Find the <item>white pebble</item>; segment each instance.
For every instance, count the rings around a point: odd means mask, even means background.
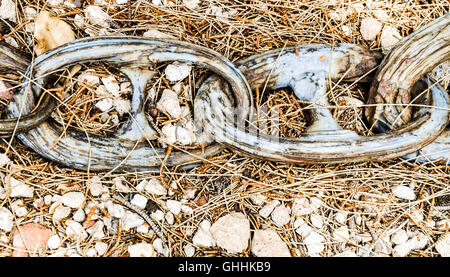
[[[209,221],[207,220],[203,220],[199,225],[199,227],[197,231],[192,240],[193,244],[198,246],[205,247],[212,247],[216,245],[216,243],[212,236],[210,232],[211,225]]]
[[[133,212],[127,211],[125,211],[125,213],[123,217],[122,218],[123,230],[125,231],[129,231],[129,230],[138,226],[144,224],[144,221],[140,216]]]
[[[52,202],[52,195],[45,195],[44,198],[44,204],[46,205],[50,205]]]
[[[260,209],[259,211],[259,215],[263,217],[263,218],[267,218],[278,205],[280,205],[280,201],[278,200],[273,200],[267,204]]]
[[[180,213],[181,209],[181,202],[174,200],[167,200],[166,205],[167,205],[167,209],[173,213],[174,215],[178,215]]]
[[[144,189],[145,189],[145,191],[154,195],[162,196],[167,194],[167,190],[161,183],[159,179],[155,177],[148,180],[148,182]]]
[[[183,4],[189,9],[195,10],[194,9],[198,8],[199,4],[200,4],[200,0],[183,0]]]
[[[301,216],[310,214],[313,210],[313,208],[310,203],[310,201],[306,198],[302,197],[304,198],[295,198],[294,201],[292,208],[292,211],[294,215],[298,217]]]
[[[173,36],[159,31],[159,30],[151,28],[152,29],[148,29],[145,33],[144,31],[143,37],[150,38],[154,38],[171,39],[175,39],[177,38]]]
[[[406,231],[402,229],[393,234],[391,238],[392,243],[396,244],[397,245],[405,243],[408,239],[408,236]]]
[[[66,222],[65,220],[66,228],[66,235],[69,236],[74,235],[76,241],[80,236],[81,240],[82,240],[86,239],[88,235],[87,233],[80,223],[77,222],[72,220],[67,220]]]
[[[255,193],[257,194],[251,194],[250,197],[249,197],[253,204],[259,206],[263,205],[266,201],[267,197],[264,195],[260,193]]]
[[[15,217],[21,217],[25,216],[28,212],[26,208],[23,203],[23,200],[19,199],[20,200],[17,200],[12,203],[11,204],[11,208],[12,212],[17,216]]]
[[[156,255],[156,253],[152,245],[148,243],[137,243],[139,244],[132,245],[128,247],[128,251],[130,255],[130,257],[155,257]]]
[[[131,203],[137,206],[142,209],[144,209],[145,208],[148,201],[148,199],[146,197],[139,194],[135,194],[133,197],[133,200],[132,198]]]
[[[60,245],[61,240],[59,236],[56,234],[54,235],[53,235],[48,239],[47,244],[48,248],[54,250],[54,249],[58,249]]]
[[[323,227],[323,220],[322,216],[321,216],[317,214],[312,214],[310,217],[311,224],[315,227],[320,229],[321,228]]]
[[[194,128],[186,128],[182,126],[177,126],[176,129],[176,140],[179,144],[184,145],[190,145],[190,144],[194,143],[195,139]]]
[[[174,216],[170,211],[165,214],[165,219],[168,224],[171,225],[174,223]]]
[[[324,241],[325,241],[324,237],[320,234],[314,231],[311,231],[308,236],[303,239],[303,241],[305,244],[310,255],[315,254],[317,254],[324,250]]]
[[[283,205],[279,205],[281,206],[276,207],[271,214],[271,217],[275,224],[276,225],[279,227],[281,227],[288,223],[289,223],[290,219],[290,209],[289,209]]]
[[[166,257],[167,257],[169,253],[169,249],[166,247],[164,247],[162,240],[159,238],[158,238],[153,241],[152,245],[156,251],[157,252],[161,254]]]
[[[97,252],[95,248],[89,248],[89,249],[85,251],[86,256],[89,257],[95,257],[97,256]]]
[[[57,206],[59,207],[56,207],[53,213],[52,218],[53,221],[58,222],[63,219],[69,216],[71,209],[68,207],[61,205]],[[58,205],[56,202],[54,205]],[[50,207],[50,211],[51,209],[53,207]]]
[[[378,19],[370,18],[365,18],[361,20],[361,22],[360,31],[363,38],[365,40],[371,41],[376,39],[377,36],[380,32],[382,28],[382,23],[377,20]]]
[[[0,0],[1,5],[0,6],[0,18],[4,19],[9,20],[15,23],[17,22],[16,11],[16,5],[14,0],[2,0],[1,2]]]
[[[109,98],[104,98],[96,103],[95,106],[97,108],[102,112],[106,112],[112,109],[113,105],[113,100]]]
[[[169,89],[164,89],[160,99],[156,104],[156,108],[161,111],[169,114],[173,119],[177,119],[178,118],[182,115],[178,97],[176,93],[173,91]]]
[[[11,162],[9,158],[6,154],[2,153],[0,155],[0,167],[4,167],[6,165]],[[4,84],[2,83],[0,83],[0,87],[0,91],[4,89],[4,88],[1,87],[1,84]]]
[[[242,213],[233,212],[220,218],[211,226],[210,231],[212,236],[216,242],[217,246],[224,248],[228,253],[237,253],[241,252],[247,248],[250,237],[250,223],[246,216]]]
[[[84,193],[80,192],[72,191],[74,192],[69,192],[64,194],[61,199],[61,201],[64,205],[69,207],[72,208],[77,209],[81,208],[84,202],[86,197],[85,197]]]
[[[13,219],[14,219],[13,215],[9,210],[4,207],[0,207],[0,230],[3,230],[7,232],[10,232],[13,226]]]
[[[18,180],[13,177],[10,178],[11,190],[10,197],[27,197],[25,198],[33,197],[34,189],[23,182]]]
[[[94,176],[87,181],[87,185],[92,196],[96,197],[100,195],[103,191],[104,190],[100,177],[96,176]]]
[[[123,116],[124,114],[128,114],[131,110],[131,101],[127,99],[122,99],[118,98],[120,99],[114,99],[113,102],[114,109],[118,112],[119,116]]]
[[[126,183],[126,181],[124,177],[120,176],[121,177],[115,177],[112,181],[114,186],[117,191],[127,193],[131,191],[129,187]]]
[[[115,77],[110,75],[111,76],[101,78],[101,80],[106,89],[111,95],[115,97],[119,97],[120,95],[120,85],[116,78]]]
[[[442,257],[450,257],[450,233],[447,233],[439,238],[439,239],[435,246],[436,250],[441,256]]]
[[[338,242],[346,242],[348,241],[350,237],[349,230],[347,226],[342,226],[333,231],[333,239]]]
[[[291,257],[290,252],[286,244],[279,236],[275,231],[268,229],[264,230],[255,230],[252,241],[251,247],[251,251],[255,256],[260,257]]]
[[[406,186],[400,185],[402,186],[398,186],[392,189],[393,194],[398,198],[404,199],[407,200],[413,200],[415,199],[415,195],[413,190],[410,188]]]
[[[389,50],[402,38],[400,33],[397,28],[396,28],[392,26],[385,26],[382,31],[380,40],[383,51],[387,51]]]
[[[338,223],[343,224],[346,222],[347,216],[347,212],[337,212],[335,215],[335,219]]]
[[[93,226],[87,229],[87,231],[91,236],[92,238],[97,239],[101,239],[105,237],[105,235],[103,231],[104,224],[103,221],[97,221]]]
[[[78,28],[82,28],[85,24],[85,18],[82,16],[78,14],[76,14],[74,18],[74,23]]]
[[[113,203],[110,203],[106,205],[107,210],[109,214],[113,217],[117,218],[121,218],[124,216],[125,212],[124,208],[121,205]]]
[[[175,144],[177,141],[177,137],[176,130],[177,132],[177,127],[169,123],[170,124],[166,124],[161,128],[161,132],[162,136],[161,139],[163,144]]]
[[[84,212],[83,209],[78,209],[73,215],[72,219],[78,222],[82,222],[84,221],[86,217]]]
[[[111,19],[110,17],[107,13],[103,11],[101,7],[92,5],[90,5],[85,8],[85,14],[86,18],[88,18],[91,24],[96,24],[101,26],[105,28],[109,28]]]
[[[95,246],[94,247],[96,250],[99,256],[102,256],[105,252],[106,254],[107,247],[108,249],[108,244],[103,242],[96,242]]]
[[[294,223],[294,228],[296,228],[296,233],[300,235],[300,236],[304,238],[308,236],[311,231],[313,230],[303,219],[299,218],[298,217]]]
[[[162,221],[164,218],[164,214],[161,210],[157,210],[151,214],[151,218],[157,221]]]
[[[190,206],[186,205],[182,205],[181,207],[181,211],[186,214],[190,214],[194,211],[193,210]]]
[[[189,244],[186,244],[183,248],[184,252],[186,257],[193,257],[195,253],[195,247]]]
[[[168,65],[165,69],[165,73],[166,77],[170,82],[174,82],[182,80],[186,78],[190,74],[192,67],[191,65],[185,63],[175,62],[173,63]]]

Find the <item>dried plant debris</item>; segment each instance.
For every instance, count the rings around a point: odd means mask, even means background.
[[[383,162],[369,162],[328,165],[295,165],[252,159],[227,149],[191,168],[174,167],[164,164],[158,172],[95,172],[70,169],[45,159],[27,148],[16,138],[2,140],[0,154],[0,256],[131,257],[161,257],[170,256],[201,257],[216,256],[263,257],[272,256],[295,257],[317,256],[362,257],[383,256],[398,257],[445,257],[450,255],[449,165],[430,162],[421,164],[400,159]],[[100,0],[90,1],[65,0],[39,1],[32,0],[20,1],[0,0],[0,39],[30,54],[40,54],[71,40],[92,36],[111,35],[177,39],[213,49],[232,61],[268,50],[309,43],[352,43],[386,53],[397,41],[449,11],[449,4],[444,1],[432,0],[426,3],[406,1],[262,1],[201,1],[197,0],[155,1]],[[54,73],[55,79],[46,89],[58,97],[59,105],[50,117],[65,130],[77,129],[85,133],[106,136],[113,135],[129,117],[132,90],[130,80],[111,64],[94,62],[67,68]],[[193,101],[200,84],[212,73],[193,64],[170,62],[148,68],[154,73],[146,89],[145,113],[159,135],[147,142],[156,147],[176,147],[177,151],[187,151],[198,146],[193,117]],[[274,91],[258,90],[253,94],[257,114],[255,126],[260,132],[283,137],[298,137],[310,126],[309,104],[297,99],[290,89],[282,88]],[[328,83],[328,98],[333,116],[340,125],[363,136],[372,136],[373,132],[363,115],[368,93],[367,83],[345,83],[337,81]],[[20,82],[20,76],[0,75],[1,106],[5,106]],[[446,63],[432,72],[443,84],[449,83]]]

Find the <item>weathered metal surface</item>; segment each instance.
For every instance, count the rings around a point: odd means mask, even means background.
[[[399,41],[383,60],[379,67],[370,89],[369,104],[377,104],[367,108],[365,112],[370,123],[374,124],[377,129],[383,131],[394,129],[404,125],[412,120],[414,104],[418,104],[412,93],[413,85],[439,64],[450,58],[450,14],[447,14],[425,26]],[[446,133],[429,145],[420,150],[420,153],[415,153],[405,158],[422,157],[417,160],[421,162],[440,159],[450,162],[450,143],[448,134],[450,129],[447,129]],[[437,84],[432,84],[440,90],[444,90]]]
[[[56,101],[50,94],[45,94],[38,108],[34,111],[26,115],[23,115],[19,117],[6,119],[0,119],[0,137],[9,137],[16,133],[20,133],[31,129],[38,125],[49,117],[55,108],[56,106]],[[31,62],[31,59],[25,54],[19,51],[15,48],[3,42],[0,42],[0,73],[4,73],[23,74]]]
[[[428,144],[437,137],[446,125],[448,114],[447,108],[449,101],[447,93],[441,89],[432,88],[432,108],[421,108],[424,116],[398,130],[369,137],[362,137],[351,131],[343,130],[334,120],[327,108],[328,104],[326,94],[328,79],[337,80],[353,79],[366,73],[377,65],[377,57],[371,52],[355,45],[347,44],[339,44],[334,47],[323,45],[307,45],[271,51],[239,61],[239,68],[245,75],[253,89],[257,87],[271,89],[290,87],[299,99],[315,103],[313,114],[315,121],[302,137],[294,138],[283,138],[253,131],[230,116],[233,112],[226,83],[217,76],[213,76],[203,83],[194,102],[196,123],[201,124],[214,135],[215,140],[253,157],[271,160],[296,163],[312,162],[325,163],[335,162],[380,161],[395,158],[411,153]]]
[[[154,136],[154,131],[146,120],[144,112],[145,88],[151,74],[147,74],[149,66],[159,62],[177,61],[196,64],[207,68],[224,77],[231,85],[235,102],[237,107],[252,107],[251,92],[247,82],[240,72],[234,65],[215,52],[206,48],[173,40],[158,40],[129,37],[117,37],[113,36],[82,39],[71,42],[37,57],[32,66],[26,72],[26,77],[36,81],[32,83],[25,82],[20,92],[16,94],[8,107],[8,117],[17,117],[23,108],[23,114],[30,112],[36,100],[34,94],[39,95],[46,82],[46,75],[53,71],[76,64],[99,61],[108,63],[120,69],[129,79],[133,88],[132,105],[129,119],[113,137],[105,137],[87,134],[76,130],[68,130],[64,134],[61,126],[50,120],[44,122],[36,128],[18,136],[22,142],[46,158],[73,168],[92,171],[107,170],[134,170],[138,171],[151,170],[160,165],[164,159],[166,150],[162,148],[155,148],[147,141]],[[204,152],[197,150],[188,152],[172,151],[165,165],[181,165],[201,162],[203,158],[217,154],[223,147],[218,144],[211,144]],[[241,109],[240,118],[247,118],[248,109]],[[26,93],[30,87],[34,93]]]

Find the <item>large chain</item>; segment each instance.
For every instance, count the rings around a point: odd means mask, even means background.
[[[131,37],[101,37],[76,40],[39,56],[26,70],[20,93],[15,94],[7,109],[7,118],[0,121],[0,135],[7,136],[16,133],[21,141],[44,157],[73,168],[95,170],[149,170],[159,166],[164,162],[168,165],[194,164],[219,153],[224,145],[250,156],[264,159],[294,163],[312,162],[327,163],[331,162],[380,161],[396,158],[413,153],[435,141],[447,154],[437,156],[449,160],[450,155],[448,139],[442,136],[435,140],[443,132],[449,121],[449,101],[447,92],[433,82],[423,79],[429,86],[429,92],[415,113],[414,121],[398,126],[393,122],[405,122],[411,119],[412,111],[408,106],[411,100],[408,96],[411,86],[436,64],[444,60],[440,57],[436,59],[435,52],[449,58],[449,16],[446,15],[402,40],[383,61],[372,85],[371,96],[372,102],[379,104],[379,95],[383,96],[382,104],[399,104],[394,97],[386,97],[385,92],[379,89],[386,78],[397,82],[389,88],[394,92],[399,87],[405,91],[397,94],[405,100],[406,109],[388,109],[389,105],[383,105],[381,113],[371,109],[367,110],[367,115],[372,122],[381,119],[378,115],[383,114],[384,126],[389,126],[389,131],[369,137],[362,137],[351,131],[342,129],[334,119],[328,108],[327,89],[330,81],[353,81],[361,79],[376,67],[381,57],[377,53],[352,44],[322,45],[306,45],[270,51],[241,60],[234,65],[215,51],[187,43],[171,40],[156,40]],[[73,65],[94,61],[108,62],[126,75],[132,84],[133,92],[130,116],[127,122],[111,137],[97,136],[74,130],[63,131],[48,117],[56,107],[56,98],[46,92],[37,113],[33,111],[53,72]],[[156,133],[147,119],[144,109],[146,86],[152,75],[149,69],[153,64],[170,61],[179,61],[203,67],[216,73],[201,84],[194,101],[194,111],[195,123],[202,134],[214,140],[205,150],[183,151],[173,151],[167,158],[165,149],[153,147],[149,140],[154,139]],[[254,119],[258,114],[253,105],[252,89],[268,90],[290,86],[298,99],[311,103],[312,124],[301,137],[293,138],[283,138],[278,135],[271,135],[255,127]],[[29,61],[6,46],[0,44],[0,64],[21,73]],[[401,54],[411,52],[417,62],[409,64]],[[413,74],[407,70],[423,64],[428,65]],[[398,75],[387,75],[382,72],[402,72]],[[421,38],[428,41],[427,46],[420,44]],[[396,121],[399,115],[403,121]],[[406,78],[409,82],[401,83]]]

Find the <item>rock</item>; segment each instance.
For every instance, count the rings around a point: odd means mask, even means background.
[[[113,182],[113,184],[116,190],[119,192],[129,193],[131,191],[129,187],[126,182],[125,178],[122,176],[118,177],[116,177],[112,180]]]
[[[148,29],[145,33],[144,31],[143,37],[150,38],[171,39],[175,39],[177,38],[173,36],[159,31],[159,30],[152,28],[150,29]]]
[[[94,239],[101,239],[105,237],[105,235],[103,231],[104,223],[101,221],[97,221],[94,225],[86,230],[91,236]]]
[[[119,97],[120,95],[120,85],[116,78],[114,76],[108,75],[110,76],[101,78],[101,81],[105,87],[108,92],[114,97]]]
[[[189,145],[195,142],[195,137],[193,125],[192,124],[191,128],[186,128],[182,126],[176,126],[176,140],[179,144],[184,145]]]
[[[13,216],[13,215],[9,210],[4,207],[0,207],[0,230],[5,230],[3,231],[9,232],[12,230],[14,217]]]
[[[305,215],[311,214],[313,212],[313,208],[310,203],[310,202],[307,198],[301,197],[303,198],[295,198],[294,201],[292,208],[292,212],[295,216],[299,217]]]
[[[382,31],[381,36],[380,42],[383,49],[383,53],[391,49],[402,37],[400,33],[397,28],[390,26],[385,26]]]
[[[85,255],[88,257],[93,257],[97,256],[97,252],[95,248],[89,248],[89,249],[85,251]]]
[[[144,221],[140,216],[133,212],[127,211],[125,211],[125,213],[122,219],[123,229],[125,231],[129,231],[129,230],[138,226],[144,224]]]
[[[60,245],[61,240],[59,236],[56,234],[55,234],[48,239],[47,244],[48,248],[54,250],[54,249],[58,249]]]
[[[211,226],[210,231],[212,236],[216,242],[218,246],[223,248],[229,253],[238,253],[244,251],[248,247],[248,243],[250,238],[250,223],[246,216],[242,213],[233,212],[220,218]]]
[[[303,241],[307,248],[308,252],[310,255],[317,254],[323,251],[325,247],[324,248],[324,243],[325,239],[322,235],[314,231],[311,231],[303,240]]]
[[[84,221],[86,217],[84,212],[83,209],[78,209],[73,215],[72,219],[80,223]]]
[[[311,214],[310,218],[311,224],[315,227],[319,229],[323,227],[323,220],[322,216],[321,216],[317,214]]]
[[[0,156],[0,167],[3,167],[11,162],[11,161],[7,155],[3,153],[1,153]]]
[[[263,205],[266,201],[267,197],[264,195],[260,193],[254,193],[256,194],[251,194],[250,197],[249,196],[251,202],[255,205],[259,206]]]
[[[199,227],[197,231],[194,236],[192,241],[194,245],[204,247],[212,247],[216,245],[216,243],[212,236],[210,232],[211,225],[209,221],[207,220],[203,220],[199,225]]]
[[[135,194],[133,197],[133,200],[132,198],[131,203],[141,208],[141,209],[145,209],[146,205],[148,201],[148,199],[146,197],[139,194]]]
[[[382,28],[382,23],[377,20],[378,19],[372,18],[365,18],[361,20],[360,32],[364,40],[370,41],[375,40],[377,36],[380,32]]]
[[[152,245],[156,251],[157,252],[161,254],[166,257],[169,255],[169,250],[166,246],[165,248],[162,241],[160,238],[158,238],[154,240]]]
[[[157,221],[161,221],[163,220],[165,216],[163,212],[160,210],[158,210],[156,211],[151,214],[151,218]]]
[[[193,210],[190,206],[186,205],[182,205],[181,207],[181,211],[186,214],[192,214],[193,212]]]
[[[94,247],[96,250],[99,256],[101,256],[105,253],[108,248],[108,244],[103,242],[96,242]]]
[[[130,255],[130,257],[156,257],[156,253],[152,245],[148,243],[139,243],[134,245],[128,246],[128,251]]]
[[[173,213],[174,215],[178,215],[180,213],[181,209],[181,202],[174,200],[167,200],[166,205],[167,205],[167,209]]]
[[[414,224],[419,225],[424,219],[423,211],[417,208],[411,208],[409,215]]]
[[[173,213],[171,213],[170,211],[165,214],[165,219],[168,224],[171,225],[174,223],[174,217]]]
[[[61,201],[64,205],[69,207],[71,208],[78,209],[82,207],[84,203],[86,197],[85,197],[84,193],[75,191],[71,192],[69,192],[64,194],[61,199]]]
[[[446,234],[441,236],[435,246],[436,251],[442,256],[440,257],[450,257],[450,233],[448,233]]]
[[[129,113],[131,110],[131,101],[127,99],[114,99],[113,102],[114,109],[118,112],[119,116],[122,116]]]
[[[408,239],[408,236],[406,231],[402,229],[393,234],[391,238],[392,243],[396,244],[397,245],[405,243]]]
[[[312,230],[312,229],[303,219],[299,218],[297,218],[294,223],[294,228],[296,228],[295,232],[304,238],[309,235],[309,234]]]
[[[185,254],[186,257],[193,257],[195,253],[195,247],[189,244],[186,244],[183,248],[183,250]]]
[[[97,108],[102,112],[106,112],[111,110],[113,106],[113,100],[110,98],[104,98],[96,103],[95,106]]]
[[[181,108],[179,102],[179,100],[177,94],[173,91],[169,89],[164,89],[160,99],[156,104],[156,108],[162,112],[169,114],[169,115],[174,119],[180,118],[182,114],[181,112]]]
[[[35,22],[34,21],[35,26],[34,35],[37,42],[35,49],[36,54],[40,55],[47,51],[55,48],[68,42],[75,40],[75,34],[69,24],[63,21],[56,17],[51,17],[49,12],[45,11],[41,11],[36,17]]]
[[[85,17],[89,20],[91,24],[94,24],[99,25],[107,29],[110,25],[111,19],[109,15],[105,12],[103,11],[101,7],[93,5],[90,5],[85,8]]]
[[[63,219],[69,216],[71,209],[70,208],[59,204],[55,209],[52,216],[52,220],[55,222],[58,222]],[[57,205],[58,205],[58,203],[54,204]]]
[[[77,222],[72,220],[67,220],[66,222],[65,220],[66,228],[66,235],[69,236],[73,235],[74,240],[78,240],[79,239],[83,240],[87,238],[88,234],[87,233],[80,223]]]
[[[84,26],[86,22],[85,23],[85,18],[82,16],[78,14],[77,13],[74,17],[74,25],[78,27],[79,28],[83,28],[83,26]]]
[[[87,181],[87,185],[92,196],[96,197],[103,193],[104,189],[101,181],[99,177],[98,176],[94,176]]]
[[[113,217],[117,218],[121,218],[125,215],[125,211],[123,207],[124,206],[122,206],[118,204],[112,203],[111,202],[106,205],[106,206],[108,213]]]
[[[154,195],[160,196],[168,194],[167,193],[167,189],[163,186],[158,178],[154,177],[154,178],[149,179],[147,185],[144,187],[145,191]]]
[[[0,80],[0,99],[7,100],[8,100],[12,99],[13,95],[13,88],[6,82],[2,80]],[[1,167],[7,164],[8,161],[9,163],[9,159],[7,160],[4,158],[9,158],[4,154],[0,154],[2,155],[0,162],[0,165]]]
[[[280,201],[278,200],[273,200],[267,204],[260,209],[259,211],[259,215],[263,217],[263,218],[267,218],[278,205],[280,205]]]
[[[251,251],[255,256],[260,257],[291,257],[290,251],[285,243],[281,239],[278,234],[274,231],[269,229],[263,230],[256,230],[254,233],[251,246]]]
[[[194,10],[199,7],[200,1],[201,0],[183,0],[183,4],[189,9]]]
[[[45,227],[36,223],[29,223],[18,227],[15,230],[13,236],[13,247],[15,248],[12,255],[13,257],[17,257],[38,256],[39,252],[43,252],[45,249],[48,241],[51,236],[51,231]]]
[[[271,217],[275,224],[276,225],[279,227],[281,227],[289,223],[290,219],[290,209],[289,209],[283,205],[280,205],[275,208],[271,214]]]
[[[166,124],[161,128],[161,132],[162,136],[161,139],[163,144],[175,144],[177,141],[177,137],[176,130],[177,132],[177,127],[169,123],[170,124]]]
[[[335,219],[338,223],[343,224],[345,224],[347,218],[347,214],[349,213],[345,212],[337,212],[335,215]]]
[[[18,180],[13,177],[11,177],[10,180],[11,188],[11,192],[9,196],[10,197],[12,198],[17,197],[23,197],[28,198],[33,197],[34,189],[23,182]]]
[[[350,238],[349,230],[347,226],[342,226],[333,231],[333,237],[334,241],[341,242],[347,242]]]
[[[25,216],[28,212],[25,206],[24,205],[23,200],[19,199],[20,200],[17,200],[12,203],[11,204],[11,209],[13,213],[14,213],[16,217],[21,217]]]
[[[65,7],[74,8],[80,8],[81,6],[81,0],[65,0],[63,4]]]
[[[17,23],[16,10],[16,5],[14,0],[4,0],[0,1],[0,18],[2,19],[9,20],[15,23]]]
[[[175,62],[173,63],[168,65],[165,69],[165,73],[166,77],[170,82],[174,82],[182,80],[189,76],[190,72],[191,72],[192,66],[185,63]]]
[[[140,233],[145,234],[149,233],[149,229],[146,225],[142,224],[144,225],[140,225],[136,227],[136,232]]]
[[[414,191],[410,188],[406,186],[404,186],[400,185],[402,186],[397,186],[392,189],[393,194],[398,198],[404,199],[407,200],[413,200],[415,199],[415,195]]]

